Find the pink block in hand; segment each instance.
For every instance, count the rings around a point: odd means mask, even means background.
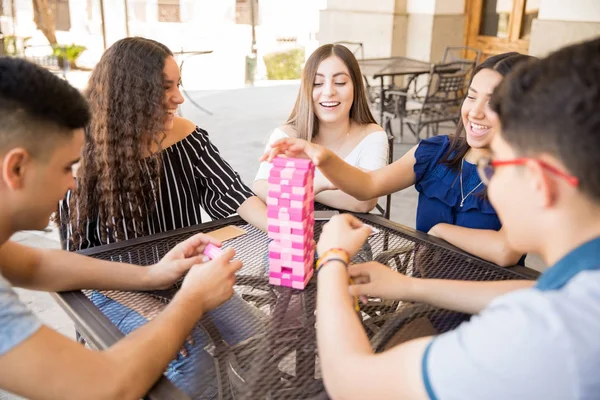
[[[208,256],[211,260],[216,258],[217,257],[221,254],[221,249],[213,244],[209,243],[210,244],[207,244],[203,252],[204,255]]]

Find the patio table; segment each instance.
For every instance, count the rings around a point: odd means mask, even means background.
[[[267,249],[268,239],[265,233],[249,225],[237,216],[195,226],[84,250],[79,253],[102,259],[146,265],[155,263],[171,248],[181,241],[198,232],[208,232],[229,225],[235,225],[245,230],[246,234],[224,242],[223,247],[233,247],[243,266],[236,276],[236,293],[262,313],[264,320],[256,334],[235,345],[227,344],[209,316],[205,315],[200,323],[211,340],[211,353],[217,373],[216,380],[220,399],[328,399],[320,374],[315,332],[317,279],[313,277],[305,291],[269,285],[267,274]],[[357,214],[359,218],[377,230],[354,258],[353,262],[376,260],[386,264],[402,273],[429,278],[480,280],[535,279],[539,273],[524,267],[501,268],[467,254],[443,241],[377,216],[368,214]],[[360,317],[375,351],[381,351],[404,340],[453,329],[470,316],[424,305],[377,299],[370,299],[369,304],[361,305]],[[55,294],[56,299],[74,321],[77,329],[91,347],[103,350],[124,336],[89,300],[90,291],[74,291]],[[188,398],[163,376],[146,396],[150,399],[186,399]],[[150,299],[168,302],[179,288],[177,283],[169,290],[145,292],[118,292],[142,304]],[[239,324],[247,323],[244,314],[230,315]],[[317,221],[315,225],[315,239],[320,235],[323,222]],[[194,375],[185,379],[198,379]]]

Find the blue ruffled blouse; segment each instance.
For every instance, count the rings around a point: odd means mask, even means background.
[[[465,195],[477,187],[466,199],[461,208],[460,170],[453,170],[448,166],[440,163],[450,146],[450,140],[448,136],[437,136],[421,141],[415,153],[416,162],[414,168],[416,179],[415,187],[419,193],[416,223],[417,230],[427,232],[435,225],[439,223],[445,223],[475,229],[482,229],[499,230],[501,226],[500,220],[489,201],[481,194],[485,189],[484,185],[476,186],[482,183],[477,173],[476,166],[465,161],[463,165],[463,191]]]

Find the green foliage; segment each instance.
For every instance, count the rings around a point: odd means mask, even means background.
[[[9,56],[23,56],[27,46],[27,42],[32,38],[30,37],[20,37],[12,35],[4,35],[4,46],[5,54]]]
[[[305,52],[303,48],[297,48],[286,51],[271,53],[264,56],[263,58],[266,66],[268,79],[273,80],[277,80],[300,79],[302,71],[303,64],[305,60]]]
[[[65,59],[69,61],[69,63],[74,64],[79,56],[87,49],[85,46],[77,45],[73,44],[69,45],[59,44],[55,44],[57,45],[52,45],[53,51],[53,55],[56,56],[60,59]]]

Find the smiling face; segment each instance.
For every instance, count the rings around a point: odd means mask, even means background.
[[[180,91],[181,78],[179,68],[174,58],[171,56],[165,59],[165,65],[163,70],[164,80],[164,85],[165,94],[164,103],[166,107],[165,127],[164,128],[166,132],[173,128],[173,123],[177,108],[185,101]]]
[[[492,112],[489,107],[488,103],[495,87],[499,84],[502,79],[502,75],[497,72],[490,69],[481,69],[474,77],[468,90],[467,96],[463,103],[461,110],[461,116],[463,124],[465,128],[467,141],[470,147],[475,148],[488,148],[496,128],[490,118]]]
[[[325,59],[319,64],[315,78],[312,96],[315,113],[321,123],[334,123],[349,118],[350,112],[354,99],[354,86],[347,67],[341,58],[334,55]]]

